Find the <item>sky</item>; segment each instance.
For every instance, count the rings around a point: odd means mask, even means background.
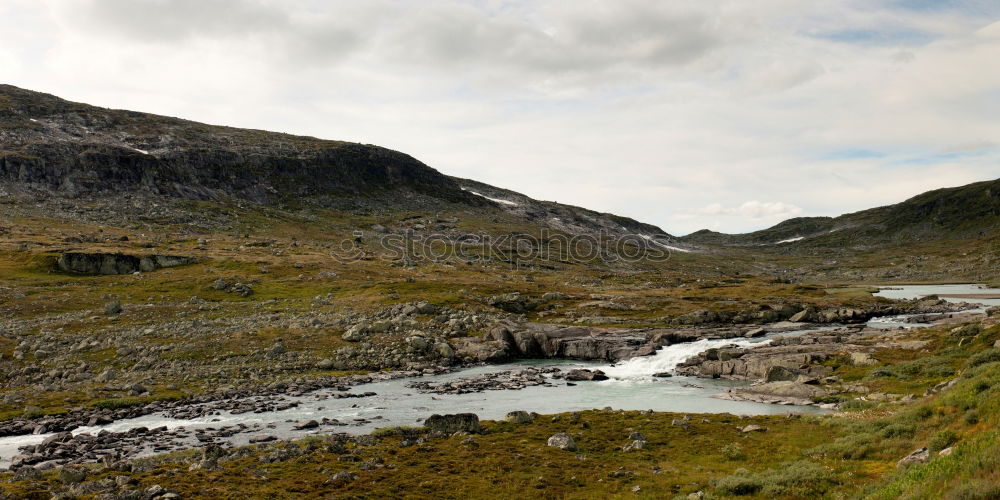
[[[376,144],[408,153],[444,173],[478,180],[535,197],[633,217],[680,236],[703,228],[726,232],[750,232],[796,216],[830,216],[898,202],[925,191],[1000,177],[1000,2],[993,0],[701,0],[697,1],[607,0],[0,0],[0,82],[106,107],[138,110],[212,123]]]

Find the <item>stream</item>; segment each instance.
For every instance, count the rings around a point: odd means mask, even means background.
[[[173,418],[161,413],[117,421],[107,425],[74,429],[73,433],[121,432],[140,427],[153,428],[163,427],[174,432],[166,440],[153,438],[138,451],[137,455],[148,455],[174,449],[201,446],[208,442],[244,445],[253,437],[268,436],[283,439],[341,432],[364,434],[382,427],[420,425],[423,419],[435,413],[475,413],[482,419],[502,419],[509,411],[522,410],[544,414],[609,407],[616,409],[703,413],[727,413],[749,415],[796,413],[821,413],[825,411],[811,406],[792,406],[717,399],[712,396],[747,383],[686,377],[653,377],[656,373],[670,372],[679,363],[710,348],[729,345],[748,346],[765,344],[778,336],[795,335],[833,327],[770,334],[761,338],[706,340],[670,345],[649,356],[635,358],[615,364],[557,360],[527,360],[506,364],[475,367],[440,375],[382,381],[351,387],[350,393],[374,392],[375,396],[335,399],[336,389],[325,389],[299,396],[277,396],[278,402],[298,404],[285,410],[234,414],[227,411],[218,411],[203,417],[187,419]],[[460,394],[421,393],[407,385],[415,381],[441,383],[482,374],[553,367],[566,371],[577,368],[601,369],[610,380],[574,383],[571,387],[562,379],[549,379],[547,384],[531,386],[518,390],[497,390]],[[938,285],[934,286],[903,286],[884,289],[878,295],[894,298],[909,298],[931,294],[1000,294],[1000,289],[986,289],[976,285]],[[7,468],[20,447],[39,443],[52,434],[0,437],[0,469]],[[882,328],[921,325],[903,323],[900,318],[874,318],[868,325]],[[1000,305],[1000,299],[944,298],[950,301],[981,302],[988,306]],[[312,420],[321,422],[316,428],[295,430],[296,424]],[[214,437],[209,441],[198,439],[207,435]]]

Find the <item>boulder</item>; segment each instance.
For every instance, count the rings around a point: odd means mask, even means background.
[[[796,381],[779,381],[760,384],[741,389],[742,391],[773,396],[803,399],[809,399],[829,395],[830,391],[821,387],[810,384],[801,383]]]
[[[522,296],[519,291],[491,296],[486,300],[489,305],[510,313],[521,314],[532,311],[537,308],[537,302],[530,298]]]
[[[496,362],[508,360],[510,355],[506,344],[500,342],[490,341],[483,341],[482,339],[474,337],[468,337],[453,339],[453,343],[455,355],[461,358],[468,358],[476,361],[485,362]]]
[[[416,309],[419,314],[429,315],[430,314],[435,314],[438,310],[436,306],[426,301],[421,301],[416,304]]]
[[[455,352],[453,348],[446,342],[441,342],[435,345],[435,351],[440,358],[450,359],[455,357]]]
[[[68,465],[61,468],[58,473],[58,479],[65,484],[76,484],[81,483],[87,478],[87,471],[84,467],[76,465]]]
[[[532,415],[525,411],[513,411],[506,414],[505,421],[510,422],[517,424],[526,424],[530,423],[534,420]]]
[[[460,432],[478,433],[480,430],[479,419],[477,415],[470,413],[459,413],[461,414],[432,415],[424,421],[424,427],[434,431],[443,432],[449,434]]]
[[[575,369],[570,371],[564,376],[565,380],[572,381],[596,381],[607,380],[608,378],[604,372],[600,370]]]
[[[814,321],[815,317],[815,310],[811,307],[806,308],[791,316],[787,319],[792,322],[805,322]]]
[[[364,323],[359,323],[350,328],[342,335],[342,339],[349,342],[358,342],[365,339],[367,337],[368,325]]]
[[[903,467],[911,465],[925,463],[929,460],[930,456],[928,448],[924,447],[916,450],[901,459],[897,463],[897,467]]]
[[[800,374],[797,370],[793,370],[784,366],[776,365],[769,368],[764,378],[765,382],[789,381],[793,381],[797,380]]]
[[[557,433],[549,438],[547,442],[548,446],[557,448],[568,451],[577,451],[577,446],[573,437],[566,433]]]
[[[267,354],[267,358],[275,358],[279,357],[284,354],[286,350],[282,343],[278,342],[274,344],[268,349]]]
[[[627,444],[623,447],[623,451],[626,452],[634,450],[640,450],[645,448],[647,444],[647,440],[633,440],[631,443]]]

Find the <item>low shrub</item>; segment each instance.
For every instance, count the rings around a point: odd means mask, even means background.
[[[991,348],[973,355],[969,358],[966,364],[967,368],[973,368],[990,363],[1000,362],[1000,349],[995,348]]]
[[[742,460],[746,458],[746,456],[742,448],[739,444],[735,443],[731,443],[726,445],[721,449],[721,453],[727,460],[734,461]]]
[[[819,445],[804,452],[806,456],[823,456],[830,455],[844,459],[851,460],[860,460],[869,458],[879,449],[875,444],[879,439],[876,434],[866,433],[857,433],[838,438],[832,442]]]
[[[879,432],[880,436],[887,439],[896,438],[912,438],[916,430],[914,426],[902,424],[891,424],[886,426]]]
[[[782,464],[778,469],[772,469],[759,473],[751,473],[743,469],[739,469],[732,475],[724,477],[715,481],[714,485],[719,493],[738,496],[759,494],[766,496],[814,497],[821,495],[836,484],[832,470],[809,461],[799,461]]]
[[[409,438],[418,436],[425,433],[426,429],[422,427],[417,427],[397,426],[395,427],[391,427],[379,428],[370,433],[374,438],[398,437]]]
[[[91,405],[97,408],[113,410],[115,409],[128,408],[140,406],[146,403],[145,400],[137,398],[113,398],[95,402]]]
[[[937,433],[930,441],[928,447],[933,451],[938,451],[948,447],[958,441],[958,436],[953,432],[949,430],[944,430]]]
[[[954,368],[950,359],[938,356],[933,356],[896,364],[893,369],[896,373],[909,376],[948,377],[953,376],[955,372]]]
[[[974,425],[979,423],[979,416],[978,412],[973,410],[966,412],[964,419],[965,423],[970,425]]]

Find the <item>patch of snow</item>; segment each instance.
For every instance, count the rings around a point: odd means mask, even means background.
[[[37,119],[29,118],[30,121],[34,122],[38,122],[38,120]]]
[[[649,235],[641,234],[639,236],[656,245],[669,250],[681,252],[685,253],[689,253],[693,250],[673,246],[667,245],[658,241]]]
[[[793,242],[798,241],[804,239],[804,237],[798,236],[800,237],[796,237],[776,242],[775,244],[779,244]]]
[[[477,192],[467,189],[463,187],[462,190],[489,200],[494,202],[511,206],[518,206],[518,203],[507,200],[500,199],[496,198],[492,198]]]
[[[145,155],[149,155],[149,152],[147,151],[135,148],[129,148],[137,152],[141,153]]]

